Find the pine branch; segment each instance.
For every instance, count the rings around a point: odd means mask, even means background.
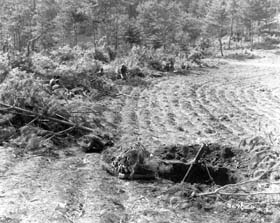
[[[74,128],[78,128],[78,129],[90,132],[95,132],[95,130],[94,129],[83,126],[78,125],[75,123],[69,121],[63,120],[62,120],[45,115],[41,114],[28,110],[18,107],[9,105],[4,103],[0,103],[0,106],[7,108],[11,109],[9,110],[15,110],[13,111],[19,112],[23,115],[31,116],[45,119],[51,121],[66,125]],[[101,140],[101,138],[97,136],[94,136],[98,139]]]

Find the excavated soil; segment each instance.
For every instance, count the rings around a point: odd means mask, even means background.
[[[210,185],[214,184],[223,186],[227,184],[233,184],[240,181],[244,178],[242,171],[246,165],[244,160],[248,160],[247,155],[243,151],[227,146],[222,146],[218,144],[210,144],[205,146],[201,156],[197,163],[193,165],[188,177],[185,182],[200,184],[206,184]],[[177,183],[182,181],[190,166],[201,146],[197,144],[198,145],[184,146],[179,146],[177,145],[160,148],[154,152],[154,156],[166,161],[167,165],[161,164],[159,168],[159,177],[170,180]],[[167,166],[171,166],[170,170],[166,172]]]
[[[120,97],[103,103],[107,109],[102,110],[103,124],[119,138],[116,146],[129,144],[139,140],[153,153],[166,159],[178,159],[185,162],[194,156],[198,144],[205,142],[215,145],[209,153],[204,155],[203,159],[212,171],[210,175],[215,175],[211,168],[233,173],[227,175],[219,183],[213,176],[215,183],[220,185],[240,181],[239,178],[246,177],[246,160],[247,156],[236,150],[240,141],[244,138],[271,132],[279,136],[280,112],[280,59],[276,51],[258,52],[263,58],[244,61],[226,61],[217,69],[195,70],[185,75],[171,75],[153,80],[148,88],[124,86]],[[65,148],[55,152],[57,156],[27,154],[23,156],[16,156],[15,149],[2,147],[0,151],[0,223],[33,222],[73,222],[77,223],[98,222],[176,223],[189,222],[271,222],[279,208],[279,198],[273,198],[274,206],[269,206],[266,199],[238,200],[231,198],[190,198],[189,194],[184,197],[180,190],[174,188],[174,182],[180,181],[182,175],[170,180],[142,181],[125,181],[109,175],[100,167],[100,154],[85,154],[77,148]],[[211,182],[203,181],[184,185],[191,193],[211,188]],[[191,145],[187,150],[175,147],[177,158],[172,152],[169,145]],[[198,169],[195,174],[203,175],[204,170]],[[191,155],[185,155],[186,150]]]

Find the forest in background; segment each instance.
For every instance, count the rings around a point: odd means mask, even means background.
[[[75,139],[94,131],[93,143],[100,132],[116,132],[121,120],[116,119],[114,125],[108,125],[106,118],[100,115],[107,107],[96,108],[97,101],[108,100],[121,96],[126,86],[144,88],[148,86],[152,78],[161,77],[171,72],[186,75],[192,67],[210,67],[200,59],[209,56],[224,55],[224,50],[248,47],[272,46],[280,43],[279,34],[279,0],[172,0],[135,0],[131,1],[119,0],[25,0],[0,0],[0,99],[2,125],[5,129],[0,135],[3,141],[10,140],[21,148],[26,148],[36,139],[36,146],[45,148],[47,143],[61,145],[60,140],[65,137]],[[47,131],[47,136],[40,136],[31,129],[28,134],[22,132],[23,128],[32,126]],[[246,55],[247,59],[254,55]],[[115,135],[109,138],[119,137]]]
[[[238,41],[251,41],[252,45],[255,38],[279,36],[279,0],[189,0],[156,0],[134,0],[130,1],[122,0],[83,0],[79,1],[71,0],[0,0],[0,46],[3,51],[13,50],[24,51],[40,51],[66,45],[74,46],[78,45],[86,47],[92,46],[96,47],[105,46],[115,53],[121,54],[126,53],[135,45],[153,48],[175,49],[185,51],[207,39],[212,44],[219,43],[217,46],[230,48],[233,40]]]
[[[279,132],[279,94],[280,0],[23,0],[0,0],[0,169],[1,187],[0,222],[16,222],[40,219],[44,222],[88,222],[97,222],[96,218],[109,219],[100,222],[132,222],[147,217],[147,222],[245,222],[266,222],[275,216],[274,223],[279,222]],[[122,179],[152,180],[149,188],[147,183],[131,184],[105,175],[102,168],[112,175]],[[160,178],[173,180],[166,185]],[[86,153],[101,153],[91,157]],[[262,49],[274,49],[269,52]]]

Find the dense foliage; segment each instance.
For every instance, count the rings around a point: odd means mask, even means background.
[[[145,87],[149,84],[148,77],[160,77],[166,72],[187,73],[192,66],[209,66],[200,60],[206,55],[215,54],[218,48],[223,57],[225,47],[230,47],[256,46],[256,41],[261,39],[264,44],[279,44],[278,22],[279,0],[162,0],[78,0],[0,0],[0,81],[1,85],[0,96],[2,106],[12,106],[3,112],[16,107],[31,112],[31,117],[18,111],[12,116],[7,117],[14,127],[20,128],[30,124],[51,132],[51,138],[55,138],[59,135],[71,132],[79,126],[84,126],[88,128],[104,128],[100,124],[101,116],[95,113],[94,108],[98,99],[118,96],[123,85],[128,85]]]
[[[224,43],[220,40],[225,36],[229,37],[228,47],[232,40],[240,40],[244,39],[253,41],[254,37],[266,33],[278,34],[276,29],[275,16],[279,10],[279,0],[231,0],[227,1],[205,0],[177,0],[173,1],[163,0],[134,0],[130,1],[118,0],[83,0],[79,1],[69,0],[29,0],[25,1],[15,0],[0,0],[0,45],[3,50],[14,49],[22,51],[41,50],[68,44],[70,46],[90,44],[95,46],[108,46],[114,52],[125,52],[134,45],[148,46],[153,48],[178,46],[183,50],[189,46],[197,44],[201,37],[206,37]]]

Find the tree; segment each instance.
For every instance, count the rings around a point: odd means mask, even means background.
[[[224,0],[222,1],[218,0],[214,0],[211,5],[210,9],[206,17],[206,24],[205,28],[206,34],[218,39],[219,44],[219,48],[222,56],[223,56],[223,44],[222,39],[228,32],[229,16],[227,10],[226,4]]]
[[[188,34],[189,40],[189,42],[193,45],[195,45],[197,40],[198,40],[201,35],[203,31],[202,26],[203,28],[204,23],[202,19],[196,18],[189,14],[187,14],[187,15],[184,19],[184,25],[183,29],[184,33]]]
[[[59,4],[60,4],[60,8],[59,13],[56,20],[57,24],[56,24],[63,32],[61,33],[63,38],[63,39],[68,37],[69,38],[70,36],[70,44],[73,45],[77,45],[78,41],[78,36],[81,24],[87,20],[88,20],[88,17],[86,13],[86,7],[83,3],[83,1],[75,2],[77,1],[71,0],[61,0]]]
[[[140,45],[141,43],[141,31],[137,26],[132,23],[130,23],[126,29],[124,33],[124,38],[125,42],[129,43],[131,45],[131,49],[133,45]]]
[[[180,0],[184,6],[184,10],[192,15],[193,17],[198,18],[205,18],[206,13],[207,14],[211,4],[212,0]]]
[[[165,48],[171,44],[169,43],[178,43],[182,39],[184,23],[185,13],[182,9],[182,5],[175,1],[171,1],[165,0],[159,1],[147,0],[138,6],[137,10],[139,14],[137,18],[140,26],[145,37],[145,41],[146,45],[150,45],[154,47],[159,47],[163,46]]]
[[[17,0],[14,1],[10,0],[6,0],[2,2],[1,9],[1,18],[2,30],[5,30],[5,41],[3,42],[9,41],[9,45],[13,47],[14,49],[19,50],[23,50],[26,45],[28,41],[32,36],[33,27],[33,23],[32,21],[35,14],[34,7],[32,7],[33,1],[24,1],[24,2]]]
[[[230,50],[231,46],[231,42],[234,32],[234,25],[236,22],[238,14],[240,7],[238,3],[238,0],[231,0],[228,5],[228,10],[230,18],[230,31],[229,36],[228,47]]]
[[[34,35],[36,39],[38,36],[38,40],[40,47],[40,48],[47,49],[52,47],[56,45],[58,37],[57,33],[58,31],[55,22],[56,17],[58,13],[58,4],[54,1],[56,0],[45,0],[37,4],[37,14],[34,18],[35,27],[34,28]]]
[[[250,41],[251,43],[251,47],[253,46],[254,36],[255,33],[260,34],[260,29],[263,24],[267,23],[268,20],[275,16],[276,11],[275,8],[271,7],[271,1],[269,0],[245,0],[247,1],[242,1],[242,19],[243,23],[249,34]]]

